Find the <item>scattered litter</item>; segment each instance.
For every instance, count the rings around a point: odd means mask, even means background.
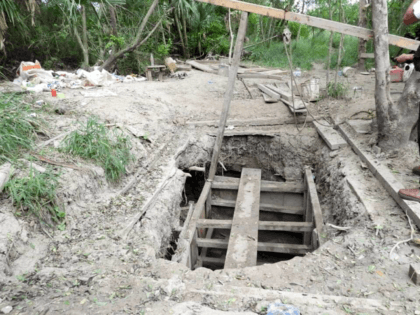
[[[210,80],[209,79],[208,84],[213,84],[214,82]]]
[[[320,78],[318,77],[313,77],[312,79],[308,80],[301,84],[302,95],[305,100],[312,101],[316,101],[319,99],[320,95]]]
[[[391,70],[390,71],[390,76],[391,82],[399,82],[403,81],[403,77],[404,71],[403,69],[396,66],[393,66]]]
[[[301,69],[300,68],[296,68],[296,69],[293,73],[294,76],[296,77],[300,77],[301,75]]]
[[[171,74],[170,73],[170,78],[176,78],[181,80],[186,78],[187,77],[187,73],[183,72],[181,72],[177,73],[179,72]]]
[[[267,315],[300,315],[300,311],[294,306],[289,305],[276,302],[277,303],[273,303],[269,304],[267,311]]]
[[[235,127],[233,125],[227,126],[226,130],[227,129],[228,130],[233,130]]]
[[[360,72],[360,74],[365,75],[370,75],[370,72]]]
[[[339,70],[338,72],[338,76],[343,76],[343,74],[342,70]]]
[[[37,100],[35,104],[39,106],[41,106],[45,104],[45,101],[43,100],[38,100],[38,102]]]
[[[27,116],[35,118],[37,117],[36,113],[32,113]]]
[[[57,95],[57,91],[55,89],[51,89],[51,93],[52,97],[56,97]]]
[[[176,71],[177,67],[176,62],[173,58],[169,57],[165,58],[165,64],[168,68],[172,74]]]
[[[13,309],[13,307],[11,306],[6,306],[2,308],[1,311],[3,314],[9,314]]]
[[[65,97],[65,94],[61,93],[59,93],[58,95],[57,93],[57,98],[62,99],[66,98]]]
[[[136,75],[121,76],[109,73],[109,72],[96,66],[93,71],[89,72],[82,69],[77,70],[76,73],[61,71],[44,70],[39,62],[37,60],[35,63],[29,62],[22,62],[17,72],[18,77],[13,82],[13,83],[22,87],[22,88],[36,93],[52,91],[52,90],[59,91],[64,88],[82,88],[86,89],[98,86],[109,86],[117,82],[124,83],[147,81],[145,77],[136,77]],[[52,97],[57,97],[53,93]]]
[[[343,75],[346,77],[354,76],[356,72],[356,69],[355,69],[351,67],[344,67],[342,71]]]

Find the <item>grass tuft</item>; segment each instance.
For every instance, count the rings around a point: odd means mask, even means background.
[[[342,83],[338,83],[334,84],[333,82],[329,82],[327,89],[327,92],[328,96],[338,99],[344,99],[348,91],[348,87],[344,84]]]
[[[22,150],[29,150],[32,148],[36,135],[35,131],[36,131],[39,124],[36,117],[29,116],[32,111],[30,105],[30,104],[24,102],[21,95],[12,93],[8,94],[0,93],[0,162],[5,163],[3,162],[17,159]]]
[[[33,214],[43,221],[50,223],[57,223],[59,227],[63,225],[62,222],[65,216],[65,212],[61,211],[57,203],[56,194],[56,189],[58,185],[58,176],[53,173],[51,169],[47,169],[46,173],[38,173],[32,168],[30,168],[28,177],[19,178],[17,177],[10,180],[5,186],[6,190],[12,199],[13,203],[17,209],[16,215],[23,215],[24,213]]]
[[[130,152],[131,145],[128,137],[125,137],[121,132],[116,129],[109,130],[105,125],[99,122],[96,117],[91,117],[82,128],[71,133],[63,142],[63,146],[60,150],[64,152],[79,156],[86,159],[90,159],[94,161],[104,168],[108,180],[117,182],[126,171],[126,167],[133,158]]]

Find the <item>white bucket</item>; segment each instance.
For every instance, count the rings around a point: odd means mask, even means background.
[[[319,99],[320,93],[320,78],[316,77],[314,77],[309,80],[308,80],[301,84],[301,89],[304,100],[315,101]]]

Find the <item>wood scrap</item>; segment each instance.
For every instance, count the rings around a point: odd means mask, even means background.
[[[46,170],[45,168],[30,161],[23,159],[18,159],[18,161],[20,161],[26,165],[27,165],[28,168],[32,168],[39,172],[39,173],[43,173],[47,171]]]
[[[273,84],[269,84],[265,86],[267,87],[278,94],[280,94],[282,100],[283,99],[284,99],[288,101],[292,101],[292,95],[290,90],[285,84],[277,86],[271,85]]]
[[[279,100],[274,99],[269,96],[266,94],[262,92],[262,94],[263,98],[266,103],[277,103]]]
[[[285,79],[281,76],[277,75],[271,75],[260,73],[246,73],[242,74],[238,74],[238,77],[241,78],[247,78],[264,79],[272,79],[279,80],[283,80]]]
[[[196,61],[191,60],[187,60],[186,62],[187,64],[192,66],[192,67],[202,71],[210,73],[217,74],[217,70],[213,70],[210,66],[199,63]]]
[[[31,155],[39,160],[52,165],[61,166],[67,168],[69,168],[81,171],[90,171],[90,169],[78,167],[74,165],[61,162],[52,160],[37,154],[33,152],[30,152]]]
[[[0,168],[0,192],[1,192],[9,179],[12,172],[12,170],[11,163],[4,163]]]
[[[292,116],[291,118],[285,118],[276,117],[272,118],[266,118],[244,119],[232,119],[227,121],[226,125],[241,126],[271,126],[275,125],[294,124],[295,122]],[[204,126],[210,126],[217,127],[220,121],[212,120],[210,121],[191,121],[187,122],[187,125]],[[298,116],[298,123],[304,123],[305,119],[300,119]],[[312,122],[313,118],[308,116],[306,122]]]
[[[162,182],[151,197],[149,199],[138,214],[136,214],[132,220],[130,222],[122,231],[119,235],[122,239],[126,239],[136,223],[139,222],[146,212],[150,206],[154,204],[155,201],[162,191],[170,181],[175,175],[178,170],[175,166],[172,171]]]
[[[272,90],[266,86],[262,84],[259,84],[257,85],[260,90],[265,93],[272,98],[278,100],[282,99],[281,98],[280,94],[277,93]]]
[[[205,167],[191,166],[190,168],[189,166],[189,171],[196,171],[203,172],[204,174],[205,170]]]

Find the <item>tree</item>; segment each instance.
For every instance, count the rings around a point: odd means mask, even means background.
[[[361,27],[366,28],[367,26],[367,20],[366,9],[367,11],[366,4],[367,4],[366,0],[359,0],[359,19],[358,26]],[[364,39],[359,38],[359,42],[358,53],[359,57],[358,66],[358,70],[360,71],[364,71],[365,69],[365,59],[361,58],[361,54],[366,52],[366,42],[368,42]]]

